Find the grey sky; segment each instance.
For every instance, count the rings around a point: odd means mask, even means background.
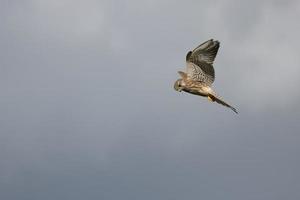
[[[298,105],[300,98],[300,57],[300,44],[299,37],[300,1],[184,1],[180,2],[152,0],[141,1],[51,0],[4,1],[0,3],[0,189],[0,199],[18,200],[49,199],[142,199],[148,200],[183,199],[266,200],[283,199],[298,200],[300,196],[300,144],[300,110]],[[210,103],[206,99],[173,91],[173,83],[178,77],[177,71],[185,68],[185,53],[209,38],[219,39],[221,46],[215,62],[216,80],[213,86],[220,95],[238,109],[239,115],[219,105]]]

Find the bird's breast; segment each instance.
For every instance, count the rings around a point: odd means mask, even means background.
[[[184,88],[183,91],[184,91],[191,94],[202,96],[207,96],[207,93],[206,93],[199,88]]]

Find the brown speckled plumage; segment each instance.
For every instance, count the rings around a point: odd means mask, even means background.
[[[220,45],[218,41],[211,39],[200,45],[192,51],[189,51],[186,56],[186,62],[187,68],[186,73],[179,71],[181,78],[176,81],[174,85],[174,89],[179,92],[184,91],[196,95],[207,97],[211,101],[216,102],[222,105],[230,108],[236,113],[238,113],[236,109],[228,104],[219,97],[217,95],[212,89],[211,86],[215,79],[215,72],[213,66],[214,61]]]

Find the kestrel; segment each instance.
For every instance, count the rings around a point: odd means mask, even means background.
[[[187,68],[186,73],[181,71],[178,72],[181,78],[176,81],[174,85],[174,89],[179,92],[184,91],[196,95],[207,97],[209,101],[218,103],[231,109],[236,113],[238,113],[236,109],[228,104],[219,97],[217,95],[213,90],[211,86],[214,81],[215,77],[215,71],[214,73],[213,63],[217,53],[220,45],[219,41],[211,39],[196,47],[193,51],[189,51],[186,56],[186,64]]]

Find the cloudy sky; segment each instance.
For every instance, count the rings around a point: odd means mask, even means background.
[[[228,200],[268,200],[281,199],[298,200],[300,196],[300,109],[298,104],[300,100],[300,53],[300,1],[260,0],[251,1],[221,0],[192,1],[150,0],[105,1],[99,0],[0,0],[0,199],[15,200],[64,200],[68,199],[139,200],[193,199]],[[213,86],[220,95],[238,109],[239,115],[234,114],[230,109],[209,102],[203,98],[174,91],[173,84],[178,77],[177,71],[185,68],[185,53],[209,38],[219,39],[221,46],[215,62],[216,80]]]

